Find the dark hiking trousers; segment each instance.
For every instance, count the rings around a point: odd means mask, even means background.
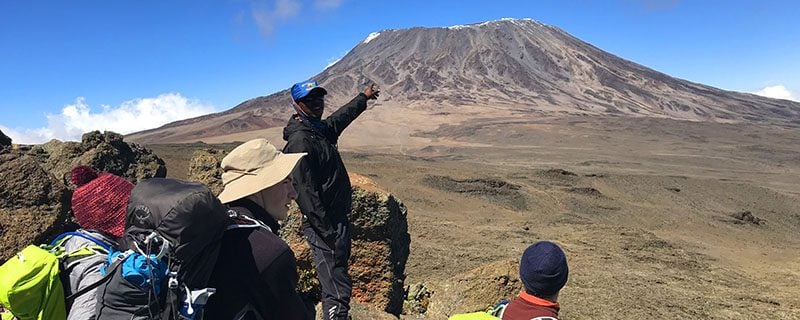
[[[351,252],[351,229],[348,221],[334,223],[336,230],[336,241],[332,249],[315,230],[309,226],[305,227],[303,232],[312,252],[322,294],[322,311],[324,320],[344,320],[348,319],[350,296],[351,298],[352,285],[348,273],[348,262]]]

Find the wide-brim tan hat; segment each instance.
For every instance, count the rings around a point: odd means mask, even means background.
[[[277,184],[289,176],[299,161],[307,153],[293,153],[285,154],[280,151],[266,139],[255,139],[246,142],[232,150],[221,162],[221,167],[223,171],[222,178],[224,189],[218,197],[222,203],[228,203],[254,194]]]

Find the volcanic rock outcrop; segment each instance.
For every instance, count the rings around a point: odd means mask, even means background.
[[[0,199],[0,260],[4,261],[28,244],[45,242],[58,233],[73,227],[70,222],[70,204],[73,185],[69,184],[69,171],[77,165],[89,165],[100,171],[114,173],[135,183],[143,179],[154,177],[162,177],[166,175],[166,168],[163,161],[150,151],[137,145],[124,142],[121,135],[111,132],[102,133],[95,131],[84,134],[81,142],[65,142],[53,140],[44,144],[15,150],[7,148],[0,151]]]
[[[353,300],[394,315],[398,315],[403,311],[405,267],[409,252],[410,240],[405,206],[391,194],[381,189],[367,177],[350,173],[350,180],[354,187],[353,198],[353,209],[349,216],[352,226],[352,253],[350,261],[350,274],[353,284]],[[289,218],[284,224],[281,230],[281,235],[288,243],[296,255],[300,280],[298,286],[299,291],[313,300],[319,300],[319,287],[310,250],[302,235],[301,228],[301,214],[295,205],[289,213]],[[217,192],[221,190],[220,175],[218,171],[224,152],[216,150],[203,150],[196,152],[191,160],[189,180],[199,181],[211,186],[216,186]]]
[[[73,142],[64,142],[57,140],[52,140],[44,144],[33,147],[30,152],[39,158],[45,169],[68,185],[68,176],[71,169],[80,164],[85,164],[103,172],[112,173],[127,178],[135,183],[141,180],[153,177],[166,177],[166,167],[163,161],[149,150],[136,144],[129,144],[123,141],[123,135],[107,131],[103,133],[96,130],[83,135],[81,143]]]
[[[353,299],[396,315],[401,314],[404,298],[404,278],[405,266],[409,253],[410,237],[406,217],[407,212],[405,206],[390,194],[381,190],[369,190],[359,186],[351,173],[351,179],[354,183],[353,202],[353,210],[349,216],[353,227],[352,253],[349,270],[353,285]],[[289,213],[290,218],[282,230],[282,235],[287,241],[297,256],[300,270],[300,285],[304,293],[317,294],[318,286],[310,251],[300,231],[301,215],[296,209]]]
[[[219,194],[223,189],[222,181],[221,178],[222,172],[220,164],[227,152],[218,149],[208,148],[195,151],[189,163],[188,176],[189,180],[202,183],[210,188],[215,194]]]
[[[0,149],[11,146],[12,144],[12,139],[4,134],[1,130],[0,133]]]
[[[430,284],[430,288],[433,292],[430,304],[425,314],[427,319],[439,319],[444,320],[454,314],[479,311],[484,310],[489,306],[493,305],[502,299],[507,299],[515,296],[522,290],[523,286],[519,278],[519,262],[515,260],[505,260],[494,262],[455,276],[451,279]]]

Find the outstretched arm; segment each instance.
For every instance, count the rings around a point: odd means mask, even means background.
[[[346,127],[362,113],[367,108],[367,100],[373,100],[377,99],[380,93],[380,90],[376,88],[374,83],[370,85],[361,93],[328,117],[325,121],[326,121],[330,129],[334,132],[336,137],[339,137]]]

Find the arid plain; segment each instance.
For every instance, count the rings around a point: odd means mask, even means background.
[[[342,149],[349,171],[368,176],[407,205],[411,246],[405,285],[420,283],[434,291],[431,300],[436,300],[437,288],[480,286],[470,275],[486,273],[516,261],[526,246],[542,238],[560,243],[568,255],[571,276],[560,297],[563,319],[671,319],[685,317],[708,319],[800,319],[800,130],[790,127],[710,123],[649,118],[568,116],[564,117],[495,117],[443,125],[423,133],[414,133],[400,143],[377,146],[359,119],[342,137]],[[148,145],[167,162],[169,176],[185,177],[191,150],[204,145]],[[470,305],[441,306],[424,316],[401,316],[405,318],[440,319],[453,312],[472,311]],[[283,146],[275,132],[264,133],[278,146]],[[230,149],[233,143],[213,146]]]

